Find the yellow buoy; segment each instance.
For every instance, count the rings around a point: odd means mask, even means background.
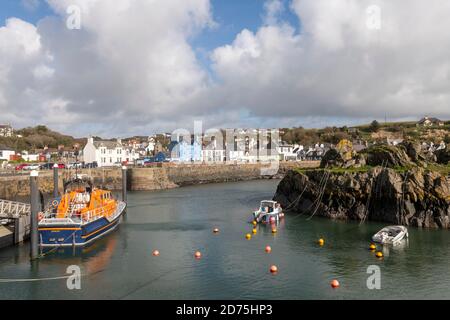
[[[252,231],[253,234],[256,234],[257,233],[257,229],[255,227]]]
[[[371,245],[370,243],[369,249],[372,251],[376,250],[376,245],[372,243]]]
[[[253,219],[252,223],[255,227],[257,224],[258,223],[254,220]]]
[[[273,234],[277,233],[277,229],[276,228],[272,228],[272,232]]]
[[[382,258],[383,257],[383,253],[381,251],[377,251],[379,252],[376,252],[376,257],[378,258]]]
[[[320,238],[318,241],[318,244],[321,246],[325,245],[324,244],[324,239]]]
[[[247,240],[250,240],[252,236],[250,235],[252,234],[247,233],[249,234],[245,234],[247,235],[245,236]]]

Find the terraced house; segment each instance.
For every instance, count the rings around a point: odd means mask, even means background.
[[[120,166],[125,163],[132,163],[139,158],[139,153],[131,147],[123,146],[121,139],[113,140],[102,140],[94,141],[95,138],[89,137],[86,145],[83,151],[83,159],[86,164],[96,162],[99,167]]]

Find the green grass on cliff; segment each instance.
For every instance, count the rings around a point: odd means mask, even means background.
[[[432,164],[428,165],[428,168],[426,169],[429,169],[433,171],[437,171],[441,173],[442,174],[446,175],[450,175],[450,163],[446,165]]]
[[[357,168],[343,168],[339,167],[327,168],[297,168],[293,170],[299,173],[304,173],[310,171],[328,171],[332,173],[342,174],[345,173],[364,173],[375,167],[369,166],[364,166]],[[450,164],[446,165],[432,164],[428,164],[426,169],[428,170],[440,172],[441,174],[448,175],[450,174]],[[412,169],[412,167],[407,166],[401,167],[403,166],[397,166],[391,169],[395,170],[395,171],[402,174]]]
[[[310,171],[328,171],[332,173],[364,173],[368,171],[374,167],[370,166],[363,166],[358,168],[354,167],[348,168],[337,167],[327,168],[297,168],[293,170],[300,173],[302,173]]]

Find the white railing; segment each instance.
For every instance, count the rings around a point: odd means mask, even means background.
[[[81,224],[79,223],[78,223],[69,218],[43,218],[39,223],[39,224],[50,225],[68,225]]]
[[[20,216],[29,215],[31,211],[31,205],[29,204],[24,203],[5,200],[0,200],[0,218],[19,218]]]

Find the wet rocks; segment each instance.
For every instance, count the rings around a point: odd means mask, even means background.
[[[280,183],[273,200],[279,201],[288,211],[309,215],[313,214],[335,219],[368,220],[387,222],[387,223],[430,228],[450,228],[450,179],[438,173],[419,167],[406,171],[397,171],[391,168],[378,166],[365,172],[337,171],[329,170],[290,171]],[[391,165],[404,161],[402,153],[388,157]],[[382,159],[377,157],[377,161]]]

